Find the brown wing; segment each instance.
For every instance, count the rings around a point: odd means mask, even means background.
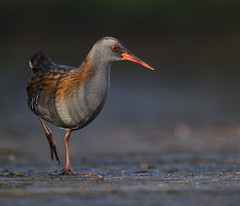
[[[41,98],[46,92],[48,93],[56,90],[60,81],[74,71],[76,68],[68,66],[60,65],[58,65],[53,62],[41,51],[36,51],[30,60],[30,67],[31,67],[33,71],[33,75],[31,79],[29,81],[26,90],[27,88],[28,100],[28,104],[31,110],[35,113],[37,113],[37,105],[39,98]]]

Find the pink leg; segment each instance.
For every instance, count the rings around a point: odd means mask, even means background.
[[[72,171],[70,167],[69,152],[69,147],[68,149],[70,136],[72,131],[71,130],[67,130],[64,138],[65,150],[65,167],[57,173],[53,173],[50,175],[79,175],[92,176],[96,176],[96,174],[94,173],[79,174],[75,172]]]
[[[67,130],[64,138],[65,150],[65,168],[64,168],[58,173],[55,174],[60,175],[75,175],[78,173],[73,172],[70,167],[69,153],[69,149],[68,148],[70,136],[72,131],[71,130]]]
[[[70,170],[70,166],[69,153],[68,144],[69,146],[69,141],[71,133],[71,130],[68,130],[65,135],[64,139],[65,147],[65,170]]]
[[[41,123],[44,129],[50,148],[51,154],[51,158],[53,161],[53,154],[54,154],[56,159],[59,163],[60,165],[60,162],[57,152],[55,143],[53,139],[52,134],[50,130],[46,125],[40,116],[37,116]]]

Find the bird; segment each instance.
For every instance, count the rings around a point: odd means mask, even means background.
[[[72,170],[70,166],[69,153],[69,140],[72,132],[80,129],[86,126],[96,118],[102,109],[108,95],[110,86],[110,69],[113,62],[125,60],[137,63],[151,70],[155,70],[151,66],[134,55],[116,38],[107,36],[100,39],[95,43],[83,62],[79,67],[75,67],[56,64],[45,54],[40,50],[36,51],[30,59],[29,63],[33,73],[27,84],[26,88],[28,99],[28,106],[41,122],[43,128],[50,147],[51,157],[52,161],[55,158],[60,165],[60,162],[56,147],[51,130],[48,127],[45,122],[46,121],[66,131],[64,138],[65,154],[65,167],[58,172],[53,173],[57,175],[73,175],[78,174]]]

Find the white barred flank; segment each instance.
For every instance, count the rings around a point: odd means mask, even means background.
[[[36,114],[37,114],[37,108],[39,97],[44,94],[45,90],[44,92],[43,90],[36,93],[36,94],[31,100],[29,104],[30,109]]]

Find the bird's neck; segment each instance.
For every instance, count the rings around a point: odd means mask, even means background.
[[[109,69],[111,66],[112,62],[108,60],[108,55],[104,55],[104,52],[97,48],[93,47],[91,51],[88,54],[84,62],[85,63],[94,68],[97,68],[98,70],[102,69],[101,70]]]
[[[111,63],[103,60],[101,62],[101,58],[98,57],[100,56],[95,56],[91,50],[81,65],[74,71],[70,77],[70,81],[73,87],[78,88],[82,87],[83,86],[92,88],[96,88],[92,91],[107,90],[108,90],[110,85],[110,71]]]
[[[97,81],[97,80],[108,81],[110,70],[110,69],[112,62],[110,62],[105,59],[95,51],[91,50],[83,62],[75,71],[73,75],[78,81],[80,84],[92,79],[92,80]]]

